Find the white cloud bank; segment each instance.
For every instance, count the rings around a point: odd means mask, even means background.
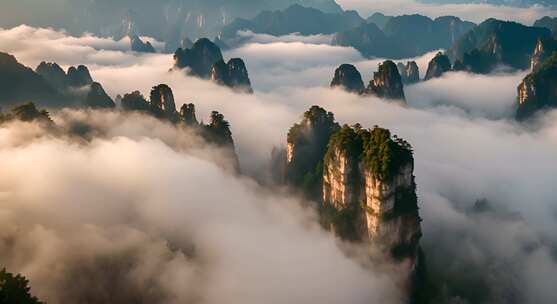
[[[529,131],[506,117],[512,114],[517,82],[522,74],[481,76],[453,73],[439,79],[406,88],[409,107],[403,107],[371,97],[365,98],[326,88],[337,65],[344,62],[355,63],[368,81],[379,60],[364,60],[351,49],[297,42],[252,43],[224,55],[242,57],[247,63],[256,91],[254,95],[237,94],[209,82],[168,72],[173,59],[166,55],[140,55],[114,51],[123,60],[91,60],[105,53],[87,45],[81,53],[69,53],[59,39],[44,39],[34,44],[44,52],[31,53],[27,47],[42,30],[36,30],[5,43],[14,33],[0,31],[0,48],[15,54],[23,62],[31,65],[44,59],[59,58],[64,65],[89,63],[93,74],[113,96],[138,89],[147,94],[151,86],[165,82],[173,88],[178,105],[188,101],[196,104],[200,118],[206,117],[211,110],[219,110],[230,121],[241,163],[245,172],[255,176],[262,175],[273,146],[284,144],[288,129],[310,105],[318,104],[333,112],[341,123],[359,123],[367,127],[378,125],[389,128],[414,146],[418,187],[423,224],[426,255],[432,256],[431,271],[447,288],[447,297],[475,298],[465,292],[479,288],[469,282],[480,282],[496,304],[509,302],[496,296],[518,293],[522,303],[545,303],[556,297],[555,290],[546,284],[557,280],[557,266],[553,252],[557,245],[555,196],[553,182],[557,166],[557,126],[554,112],[547,114],[537,129]],[[58,142],[35,146],[54,154],[52,163],[62,166],[57,156],[67,154],[80,161],[90,154],[92,165],[134,172],[131,176],[109,176],[102,172],[84,178],[87,193],[102,193],[116,186],[116,192],[124,193],[136,185],[149,191],[151,182],[162,189],[146,195],[152,199],[168,198],[169,206],[163,205],[160,210],[169,216],[190,217],[174,207],[181,202],[174,198],[200,194],[200,201],[213,206],[215,200],[239,198],[246,200],[238,206],[249,214],[248,223],[254,220],[248,207],[273,200],[257,194],[262,190],[245,180],[237,180],[224,176],[211,164],[175,152],[155,139],[143,140],[127,136],[107,142],[100,140],[84,150]],[[199,209],[192,211],[193,220],[211,219],[224,244],[216,243],[217,248],[243,254],[234,231],[247,234],[246,238],[255,243],[259,241],[246,226],[231,230],[223,229],[212,213],[230,210]],[[179,228],[154,225],[160,213],[147,208],[158,205],[149,203],[134,205],[134,199],[120,194],[100,202],[129,201],[140,210],[133,216],[157,228],[178,232]],[[298,238],[299,226],[283,226],[282,220],[300,222],[296,217],[273,218],[265,215],[262,220],[280,225],[264,228],[263,232],[282,237],[286,234]],[[498,212],[471,216],[468,210],[478,198],[487,198]],[[112,155],[96,146],[106,147],[117,156],[128,149],[133,154],[119,165],[110,160],[100,163],[98,155]],[[24,148],[10,148],[12,152],[4,155],[24,159],[15,163],[19,165],[32,158]],[[231,187],[226,196],[215,193],[200,193],[218,183]],[[303,245],[294,257],[286,256],[282,263],[292,262],[303,269],[299,254],[310,254]],[[156,179],[142,174],[156,169],[160,161],[164,172]],[[91,167],[70,163],[78,173],[69,177],[80,176]],[[12,173],[16,186],[21,184],[15,165],[9,165]],[[433,54],[428,54],[417,60],[424,73],[425,64]],[[40,164],[39,170],[31,171],[43,180],[46,169]],[[226,281],[225,291],[245,288]],[[80,188],[64,174],[56,179]],[[107,185],[103,179],[113,179],[128,186]],[[250,272],[245,282],[259,281],[260,277]],[[293,247],[272,247],[279,253],[297,249]],[[224,224],[239,225],[234,219],[225,217]],[[309,290],[321,290],[325,285],[311,285]],[[105,218],[104,213],[92,219],[94,223]],[[325,237],[324,246],[330,249],[331,240]],[[357,295],[367,296],[366,292],[349,290]],[[341,269],[352,262],[340,260]],[[188,268],[182,275],[186,279],[192,270]],[[225,278],[240,271],[234,268]],[[277,212],[298,213],[278,208]],[[338,251],[317,254],[331,254],[338,257]],[[193,190],[176,193],[178,188]],[[384,280],[373,277],[380,286]],[[504,270],[512,271],[512,276],[506,276]],[[34,183],[29,187],[41,187],[40,183]],[[463,272],[471,275],[466,282]],[[24,214],[33,215],[29,207]],[[310,234],[322,235],[310,229]],[[514,212],[521,216],[508,217]],[[301,291],[292,295],[306,295]],[[153,162],[148,156],[157,156]]]

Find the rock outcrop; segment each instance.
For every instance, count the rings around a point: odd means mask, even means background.
[[[387,17],[383,15],[374,15],[378,21],[372,21],[337,33],[333,39],[333,44],[353,47],[369,58],[376,57],[392,58],[396,59],[414,57],[418,56],[433,50],[449,48],[457,39],[475,26],[473,23],[464,21],[454,16],[443,16],[433,20],[425,16],[415,14],[392,17]]]
[[[180,48],[175,52],[174,57],[175,62],[174,67],[180,69],[188,69],[188,74],[206,79],[210,79],[216,83],[229,87],[242,92],[252,93],[251,84],[246,66],[243,60],[239,58],[230,59],[227,64],[223,59],[221,51],[219,47],[208,39],[203,38],[196,41],[190,49],[184,49]]]
[[[368,94],[374,95],[381,98],[405,101],[405,97],[402,80],[397,67],[393,61],[388,60],[379,65],[377,72],[375,72],[373,78],[370,82],[366,92]]]
[[[284,10],[270,11],[263,11],[251,19],[237,19],[224,27],[220,34],[225,41],[233,40],[237,35],[238,31],[250,31],[256,33],[278,36],[295,33],[306,35],[331,34],[358,26],[366,21],[355,11],[343,11],[336,13],[325,13],[317,9],[297,4],[293,4]]]
[[[419,283],[415,280],[425,274],[421,273],[421,251],[419,243],[422,234],[416,192],[416,186],[413,173],[414,163],[412,149],[408,143],[391,135],[388,130],[377,127],[367,131],[357,125],[353,127],[345,126],[331,137],[323,164],[323,223],[341,237],[347,240],[374,244],[383,249],[384,253],[397,261],[405,261],[409,275],[408,279],[409,293],[414,293]]]
[[[405,57],[405,53],[401,49],[399,42],[390,38],[374,23],[364,23],[359,26],[340,32],[334,35],[332,42],[333,45],[352,47],[359,51],[364,57],[370,58],[374,57],[393,58],[400,58]]]
[[[425,80],[429,80],[431,79],[440,77],[445,73],[451,70],[451,63],[448,57],[444,54],[440,52],[438,53],[437,53],[435,57],[429,62],[428,69],[425,76]]]
[[[402,80],[403,84],[412,84],[416,83],[420,81],[419,68],[416,62],[414,61],[410,61],[405,64],[399,63],[398,62],[397,67],[399,72]]]
[[[354,65],[348,64],[343,64],[335,70],[334,77],[330,85],[332,88],[339,87],[349,92],[360,94],[364,92],[365,87],[360,73]]]
[[[247,69],[243,60],[239,58],[234,58],[225,63],[223,59],[218,61],[211,67],[210,78],[211,80],[221,85],[227,86],[236,90],[249,93],[253,93]]]
[[[69,85],[67,76],[65,71],[56,63],[44,62],[43,60],[36,69],[36,73],[40,75],[53,87],[59,90],[65,90]]]
[[[504,65],[516,69],[526,69],[530,67],[530,58],[539,38],[545,39],[550,37],[551,33],[548,29],[539,27],[530,27],[518,23],[493,19],[488,19],[465,34],[459,39],[448,49],[447,54],[455,63],[458,60],[464,64],[470,72],[477,72],[488,73],[499,65]],[[467,53],[469,58],[464,58]]]
[[[150,42],[146,42],[142,41],[140,37],[136,35],[132,35],[134,36],[130,36],[130,38],[131,50],[135,52],[146,53],[156,53],[155,49]]]
[[[128,111],[149,111],[151,107],[149,103],[139,91],[134,91],[134,92],[126,94],[122,97],[120,101],[122,109]]]
[[[557,108],[557,53],[553,53],[553,55],[545,60],[537,69],[530,74],[526,76],[518,88],[518,105],[516,115],[517,120],[525,120],[533,116],[536,112],[550,109]]]
[[[198,126],[199,124],[196,117],[195,106],[195,105],[191,103],[189,104],[184,104],[180,109],[180,114],[179,112],[180,117],[180,121],[186,126]]]
[[[83,65],[79,65],[77,68],[72,66],[68,69],[67,74],[68,85],[72,87],[79,87],[88,86],[92,84],[93,80],[89,71],[87,67]]]
[[[535,21],[533,25],[535,27],[543,27],[553,31],[557,29],[557,17],[553,17],[545,16]]]
[[[286,157],[287,161],[286,176],[285,181],[290,185],[303,191],[309,197],[317,201],[321,200],[322,170],[322,164],[329,140],[331,135],[339,129],[339,125],[335,122],[333,114],[317,106],[312,106],[309,110],[305,112],[302,121],[294,125],[289,131],[288,135]]]
[[[100,84],[96,82],[93,82],[90,87],[90,89],[85,99],[85,105],[92,108],[114,108],[115,104],[113,100],[108,95]]]
[[[154,87],[153,87],[150,93],[150,103],[152,112],[157,116],[166,118],[172,121],[176,121],[178,114],[176,110],[176,106],[173,93],[171,89],[168,85],[164,84],[160,84]]]
[[[23,102],[33,101],[42,106],[49,106],[49,107],[62,105],[67,102],[66,98],[55,89],[46,79],[29,68],[19,63],[15,57],[6,53],[0,53],[0,106],[14,106]]]
[[[548,58],[555,52],[557,52],[557,40],[552,38],[544,39],[538,39],[538,40],[530,61],[530,67],[531,71],[535,71],[541,66],[544,61]]]
[[[180,69],[189,69],[189,74],[197,77],[206,78],[210,77],[212,66],[217,62],[224,59],[223,58],[220,48],[207,38],[201,38],[195,42],[191,48],[182,49],[182,48],[177,49],[174,55],[174,67]]]

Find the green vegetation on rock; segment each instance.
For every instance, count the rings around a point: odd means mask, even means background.
[[[19,274],[15,275],[6,271],[5,267],[4,269],[0,270],[0,304],[43,304],[43,302],[39,301],[36,297],[32,296],[30,292],[29,281],[23,276]]]

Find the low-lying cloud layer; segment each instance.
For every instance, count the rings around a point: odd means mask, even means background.
[[[0,158],[4,168],[0,177],[1,201],[0,259],[3,265],[26,274],[32,281],[33,291],[50,303],[84,302],[95,303],[189,303],[262,303],[338,303],[344,301],[355,303],[383,302],[396,303],[400,301],[394,278],[379,270],[372,270],[343,254],[333,237],[320,228],[313,213],[303,208],[296,198],[271,193],[248,179],[239,178],[226,172],[207,155],[213,155],[217,162],[224,162],[201,139],[148,117],[130,116],[99,112],[69,112],[53,118],[63,129],[81,121],[93,122],[90,127],[106,132],[86,143],[65,137],[52,137],[33,125],[18,123],[2,127]],[[21,130],[30,130],[26,142],[21,143]],[[165,137],[174,141],[161,142]]]
[[[365,60],[352,49],[305,42],[259,41],[225,53],[225,57],[240,56],[246,61],[256,92],[252,95],[238,94],[209,82],[167,71],[173,63],[170,55],[141,55],[115,51],[124,61],[90,61],[104,53],[84,43],[87,52],[71,55],[64,47],[56,48],[57,39],[41,41],[42,53],[31,54],[22,45],[29,45],[36,34],[46,30],[29,30],[33,34],[4,42],[15,34],[12,30],[0,32],[0,49],[12,52],[26,65],[59,57],[63,65],[90,63],[93,76],[113,96],[138,89],[146,95],[153,84],[166,83],[172,87],[178,106],[185,102],[195,102],[201,120],[212,110],[219,110],[230,121],[242,168],[248,175],[263,179],[272,147],[284,144],[288,129],[310,105],[318,104],[333,112],[340,123],[384,126],[412,144],[415,152],[417,181],[424,232],[423,244],[430,272],[446,300],[499,303],[550,303],[557,293],[548,283],[557,280],[556,246],[557,212],[553,182],[557,166],[557,113],[551,112],[542,117],[534,130],[528,130],[510,119],[516,99],[515,89],[524,73],[477,76],[461,73],[451,73],[442,78],[406,87],[408,107],[370,97],[361,97],[327,87],[337,65],[344,62],[356,64],[367,82],[381,60]],[[227,301],[237,295],[245,302],[295,302],[310,303],[339,301],[340,296],[353,295],[348,302],[357,302],[373,294],[365,301],[393,303],[398,300],[391,282],[376,269],[371,272],[343,256],[332,239],[317,228],[308,211],[295,207],[297,199],[272,195],[249,179],[229,176],[212,162],[189,149],[177,149],[172,136],[150,135],[143,119],[135,118],[126,128],[116,127],[112,137],[98,139],[83,148],[58,140],[35,140],[32,145],[10,145],[20,128],[3,129],[0,141],[5,148],[0,160],[8,175],[0,174],[1,186],[23,197],[4,195],[3,201],[15,201],[0,211],[7,224],[29,220],[27,246],[39,246],[31,241],[39,228],[53,234],[54,243],[77,249],[85,244],[77,237],[62,234],[67,227],[77,226],[76,235],[92,223],[91,245],[113,252],[141,252],[130,267],[143,284],[150,273],[138,266],[152,261],[165,271],[153,280],[174,291],[165,293],[209,298],[209,302]],[[28,257],[8,261],[16,269],[32,276],[34,286],[46,294],[53,283],[46,282],[39,266],[23,266]],[[47,261],[72,260],[65,254],[47,247],[37,251]],[[185,248],[194,243],[204,258],[199,264]],[[491,209],[472,208],[476,199],[488,199]],[[199,288],[193,277],[204,286],[217,287],[212,291],[188,292]],[[418,63],[423,74],[431,53],[419,58]],[[120,234],[113,233],[123,218],[128,224]],[[92,260],[106,268],[113,259]],[[112,241],[132,245],[122,247],[104,246]],[[109,174],[97,168],[110,168],[119,174]],[[223,266],[214,271],[224,276],[213,276],[213,265]],[[43,180],[52,180],[54,184],[47,187]],[[61,202],[50,209],[50,201]],[[129,130],[142,130],[132,136]]]

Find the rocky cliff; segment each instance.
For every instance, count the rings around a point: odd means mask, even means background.
[[[516,117],[519,120],[524,120],[529,118],[539,111],[557,108],[557,53],[553,53],[553,55],[548,58],[531,73],[524,78],[522,82],[518,87],[518,103]]]
[[[553,53],[557,51],[557,40],[550,38],[544,39],[540,38],[537,42],[533,53],[530,62],[530,67],[531,71],[536,71],[542,64],[546,59],[550,57]]]
[[[85,99],[85,105],[92,108],[114,108],[115,104],[113,100],[108,95],[100,84],[96,82],[93,82],[90,87],[90,89]]]
[[[66,89],[69,85],[67,76],[65,71],[56,63],[44,62],[43,60],[36,69],[36,73],[40,75],[53,87],[59,90]]]
[[[416,83],[420,81],[419,67],[415,61],[408,61],[405,66],[403,63],[398,63],[397,66],[399,73],[400,73],[403,84],[412,84]]]
[[[180,110],[180,119],[185,126],[195,126],[199,125],[199,124],[196,117],[195,106],[195,105],[191,103],[189,104],[183,104]]]
[[[238,31],[250,31],[256,33],[267,34],[277,36],[286,35],[296,33],[303,35],[332,34],[341,31],[347,30],[366,22],[356,11],[341,11],[334,13],[326,13],[311,7],[294,4],[284,10],[270,11],[264,11],[260,13],[252,19],[238,19],[225,26],[221,32],[221,36],[225,39],[229,41],[236,37]]]
[[[451,64],[449,58],[444,54],[440,52],[436,54],[436,55],[429,63],[427,72],[426,73],[424,80],[429,80],[431,79],[440,77],[445,73],[451,70]]]
[[[378,71],[374,73],[373,79],[371,80],[367,89],[365,93],[374,95],[381,98],[405,101],[405,98],[402,80],[397,67],[393,61],[388,60],[379,65]]]
[[[160,84],[152,88],[150,95],[150,99],[151,111],[157,116],[166,118],[174,122],[177,118],[178,113],[177,112],[173,93],[171,89],[168,85],[164,84]]]
[[[419,241],[422,235],[416,193],[416,186],[413,173],[414,163],[412,149],[408,143],[391,135],[388,130],[377,127],[366,131],[357,125],[353,127],[345,126],[332,136],[325,156],[323,168],[323,223],[343,239],[372,244],[382,249],[386,255],[397,261],[403,261],[408,268],[408,291],[411,297],[418,297],[420,284],[423,284],[424,275]],[[411,299],[409,303],[414,303],[417,299]]]
[[[365,89],[361,74],[356,68],[356,67],[350,64],[343,64],[335,70],[334,77],[330,85],[332,88],[339,87],[347,91],[359,94],[363,93]]]
[[[130,44],[131,50],[135,52],[148,53],[155,53],[156,51],[155,49],[150,42],[146,42],[142,41],[140,37],[136,35],[132,35],[131,37],[130,35]]]
[[[224,59],[223,58],[220,48],[207,38],[201,38],[195,42],[191,48],[182,49],[182,48],[177,49],[174,55],[174,67],[180,69],[189,69],[188,73],[191,75],[203,78],[208,78],[210,75],[212,66],[217,62]]]
[[[190,75],[206,79],[210,79],[216,83],[229,87],[242,92],[252,93],[251,83],[246,66],[243,60],[239,58],[232,58],[226,63],[223,58],[220,48],[208,39],[203,38],[196,41],[191,48],[184,49],[180,48],[174,53],[174,68],[179,69],[186,69]]]
[[[323,201],[338,212],[352,212],[353,218],[347,222],[342,222],[342,218],[333,219],[331,223],[334,229],[341,228],[339,232],[344,238],[366,241],[383,241],[396,257],[415,256],[421,234],[413,172],[413,158],[411,148],[407,142],[392,137],[388,130],[380,128],[365,130],[357,126],[353,128],[345,126],[332,136],[324,159],[323,192]]]
[[[515,69],[527,69],[530,65],[530,58],[537,42],[541,38],[548,38],[552,35],[548,29],[539,27],[530,27],[514,22],[489,19],[469,31],[456,41],[447,52],[448,56],[455,62],[458,60],[468,66],[476,66],[468,69],[473,72],[477,69],[490,71],[498,65],[505,65]],[[491,65],[487,68],[483,67],[487,63]],[[473,65],[476,61],[481,64]],[[467,53],[469,58],[464,58]]]
[[[366,57],[378,57],[399,59],[419,56],[429,51],[447,48],[475,25],[452,16],[443,16],[433,20],[428,17],[415,14],[392,17],[377,14],[369,18],[369,22],[338,33],[334,36],[333,43],[338,45],[354,47]]]
[[[29,68],[19,63],[15,57],[5,53],[0,53],[0,107],[11,106],[24,102],[33,101],[42,106],[60,106],[67,102],[66,98],[55,89],[46,79]]]
[[[68,69],[67,74],[68,85],[74,87],[81,87],[90,85],[93,83],[93,79],[87,67],[83,65],[79,65],[77,68],[72,66]]]
[[[287,142],[287,153],[286,183],[303,191],[309,197],[318,201],[321,199],[322,169],[323,158],[331,135],[339,129],[339,125],[335,122],[333,114],[317,106],[312,106],[309,110],[305,112],[302,121],[296,124],[289,130]]]
[[[215,82],[222,85],[227,86],[234,89],[238,91],[249,93],[253,93],[247,69],[243,60],[239,58],[232,58],[227,64],[222,60],[217,61],[211,68],[210,75],[210,79]]]

